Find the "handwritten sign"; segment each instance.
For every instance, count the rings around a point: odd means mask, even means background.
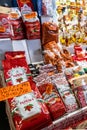
[[[29,82],[25,82],[20,84],[12,86],[7,86],[3,88],[0,88],[0,101],[1,101],[11,98],[18,96],[20,96],[27,93],[32,91],[30,85],[30,83]]]

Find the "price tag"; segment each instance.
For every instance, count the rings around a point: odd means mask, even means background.
[[[10,17],[14,19],[17,19],[18,18],[18,14],[16,13],[10,13]]]
[[[28,0],[21,0],[22,3],[30,3],[32,1]]]
[[[6,100],[10,98],[17,97],[15,96],[20,96],[27,93],[32,91],[30,85],[30,83],[29,82],[25,82],[20,84],[12,86],[7,86],[3,88],[0,88],[0,101]]]
[[[0,33],[4,33],[6,30],[4,26],[0,26]]]
[[[26,14],[24,15],[25,19],[35,18],[37,15],[37,13],[35,12],[31,12],[33,13]]]

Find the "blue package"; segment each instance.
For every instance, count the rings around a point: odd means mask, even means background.
[[[12,0],[12,7],[18,7],[17,0]]]
[[[42,0],[37,0],[37,11],[39,16],[43,15],[42,14]]]

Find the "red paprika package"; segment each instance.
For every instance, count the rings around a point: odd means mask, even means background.
[[[8,19],[8,15],[6,14],[0,14],[0,38],[10,38],[11,34],[11,27]]]
[[[31,81],[32,80],[31,73],[28,66],[25,58],[18,58],[20,59],[16,59],[4,60],[2,61],[4,72],[4,74],[7,85],[16,85],[23,82],[30,80]]]
[[[14,125],[14,126],[16,129],[17,130],[26,130],[24,129],[28,130],[31,129],[36,130],[40,130],[40,129],[45,127],[52,123],[48,110],[44,103],[40,101],[41,96],[38,90],[36,89],[35,89],[36,87],[34,86],[34,90],[32,90],[32,92],[25,94],[21,96],[15,97],[11,99],[8,100],[8,103],[10,107],[10,110],[12,118]]]
[[[26,10],[27,8],[27,11],[31,11],[30,12],[34,10],[33,3],[32,5],[32,0],[17,0],[18,5],[21,11],[22,12]]]
[[[20,40],[25,38],[25,34],[24,31],[25,33],[24,28],[23,21],[22,20],[20,11],[16,8],[12,8],[11,11],[11,13],[9,15],[9,20],[11,24],[12,34],[11,39],[14,40]]]
[[[38,87],[38,88],[42,96],[42,97],[45,101],[48,108],[51,114],[53,120],[54,120],[64,115],[66,111],[65,105],[64,104],[61,98],[57,92],[55,88],[52,84],[53,83],[41,83],[43,84]]]
[[[23,51],[9,51],[5,52],[5,58],[9,60],[9,59],[22,58],[24,57],[25,59],[25,52]]]
[[[24,25],[25,23],[26,33],[27,39],[40,39],[40,22],[37,16],[37,13],[35,12],[30,12],[32,13],[25,14],[23,15]]]

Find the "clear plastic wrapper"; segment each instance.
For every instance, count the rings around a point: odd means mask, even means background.
[[[11,26],[9,20],[8,19],[8,15],[6,14],[0,14],[0,38],[10,38],[12,34],[11,30]]]
[[[11,114],[11,118],[13,121],[15,129],[23,130],[26,129],[32,129],[37,130],[45,127],[51,124],[51,120],[48,110],[46,106],[43,102],[40,101],[41,96],[38,90],[35,86],[35,84],[33,84],[32,92],[25,94],[21,96],[15,97],[11,99],[10,99],[7,101],[8,103]]]
[[[40,39],[40,22],[38,16],[37,18],[37,13],[36,12],[33,12],[29,13],[23,14],[23,18],[26,30],[26,33],[27,39]]]
[[[17,9],[19,8],[11,8],[11,12],[10,12],[8,17],[11,25],[12,34],[11,39],[14,40],[20,40],[25,38],[24,27],[21,15],[21,12]]]
[[[54,41],[57,43],[58,41],[58,26],[56,24],[49,22],[44,22],[42,25],[42,44],[45,44],[49,42]]]
[[[4,71],[4,74],[7,85],[14,85],[30,80],[31,81],[32,80],[31,73],[28,66],[25,58],[18,58],[20,59],[15,59],[3,60],[2,63]]]

